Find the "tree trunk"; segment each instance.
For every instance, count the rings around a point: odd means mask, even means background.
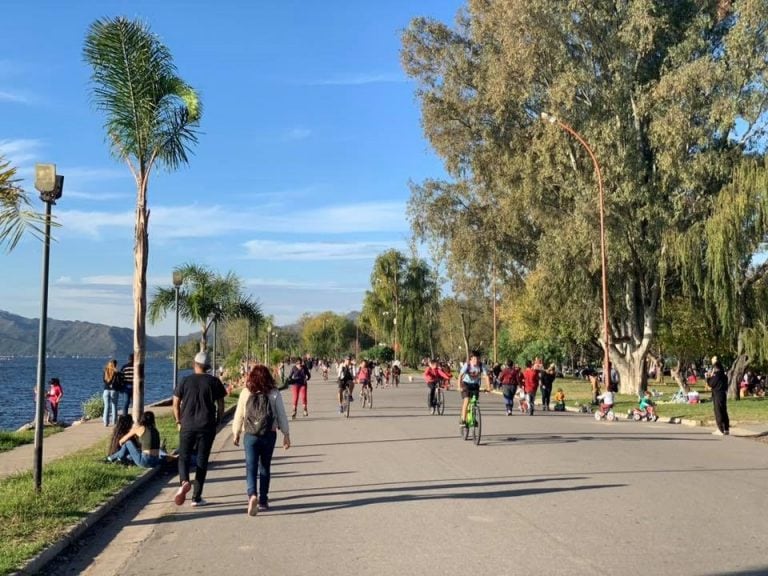
[[[146,200],[147,186],[146,177],[141,173],[138,189],[135,230],[134,269],[134,285],[133,289],[134,307],[134,378],[132,414],[134,422],[138,422],[144,410],[144,371],[147,303],[146,296],[146,274],[148,258],[148,220],[149,216]]]
[[[750,358],[745,353],[742,333],[740,332],[738,337],[737,350],[737,356],[728,373],[728,399],[737,401],[740,399],[739,392],[740,383],[747,368],[750,362]]]
[[[646,358],[652,338],[652,330],[654,315],[654,311],[646,309],[643,313],[643,320],[640,327],[630,321],[623,325],[625,333],[613,341],[611,353],[612,362],[619,374],[619,392],[623,394],[638,395],[647,388],[647,381]]]

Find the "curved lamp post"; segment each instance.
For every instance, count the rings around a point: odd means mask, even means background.
[[[594,170],[598,185],[600,228],[602,296],[604,344],[603,378],[606,388],[611,385],[610,374],[610,355],[609,351],[610,341],[608,306],[607,273],[607,257],[605,227],[605,208],[603,184],[600,167],[594,152],[584,138],[570,126],[554,115],[542,111],[541,118],[548,123],[556,125],[576,138],[588,153],[593,163]]]
[[[45,204],[44,244],[42,266],[41,311],[39,322],[39,337],[37,371],[36,407],[35,418],[34,451],[34,462],[33,471],[35,491],[40,494],[42,483],[42,477],[45,399],[46,358],[47,338],[48,292],[51,216],[51,208],[62,195],[64,176],[56,174],[56,164],[37,164],[35,168],[35,187],[40,193],[40,198]]]

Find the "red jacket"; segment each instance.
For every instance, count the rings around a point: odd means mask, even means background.
[[[524,389],[526,394],[534,394],[537,390],[539,383],[539,375],[538,371],[530,367],[525,370],[523,374],[524,384]]]
[[[424,373],[424,379],[428,385],[434,383],[438,382],[442,380],[450,380],[451,376],[445,373],[439,366],[434,369],[428,367]]]
[[[501,373],[499,380],[502,385],[514,385],[512,386],[520,385],[522,380],[522,376],[518,368],[514,367],[505,367]]]

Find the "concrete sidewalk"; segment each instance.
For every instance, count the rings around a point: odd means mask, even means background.
[[[113,428],[104,426],[102,419],[96,419],[74,424],[60,432],[44,438],[43,445],[43,464],[47,463],[77,452],[111,436]],[[26,444],[12,450],[0,453],[0,479],[18,473],[34,469],[34,444]],[[171,412],[171,406],[155,406],[150,409],[158,416],[164,415]]]

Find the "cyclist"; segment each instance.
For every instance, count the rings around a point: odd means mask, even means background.
[[[482,375],[487,374],[487,370],[479,360],[479,352],[473,351],[470,357],[469,362],[462,367],[459,376],[462,397],[461,424],[466,426],[466,418],[470,395],[478,397],[480,388]]]
[[[434,415],[436,407],[436,389],[438,385],[442,385],[442,381],[450,380],[450,376],[439,366],[436,359],[431,358],[424,373],[424,378],[426,383],[429,388],[429,399],[430,413]]]
[[[352,401],[352,394],[354,387],[355,375],[351,356],[347,356],[339,366],[338,373],[338,391],[339,413],[343,414],[344,410],[343,405],[343,392],[346,387],[349,392],[350,401]]]
[[[329,368],[327,359],[321,362],[321,368],[323,379],[326,380],[328,379]]]
[[[361,388],[361,393],[364,388],[372,389],[371,384],[371,370],[366,360],[363,360],[357,372],[356,381],[360,384]]]

